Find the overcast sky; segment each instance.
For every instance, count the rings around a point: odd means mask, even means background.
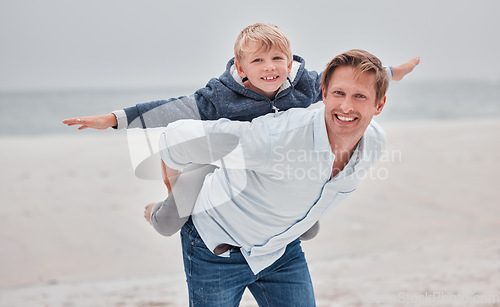
[[[338,53],[354,48],[362,48],[374,53],[387,65],[397,65],[419,54],[423,64],[412,74],[412,80],[451,78],[472,78],[500,82],[500,0],[459,1],[455,0],[436,0],[411,2],[396,0],[330,1],[228,1],[106,0],[51,0],[37,1],[0,0],[0,90],[123,88],[186,86],[202,87],[211,77],[217,77],[224,71],[227,60],[232,57],[234,40],[242,28],[257,21],[277,24],[289,35],[294,53],[304,57],[309,70],[322,70],[327,62]]]

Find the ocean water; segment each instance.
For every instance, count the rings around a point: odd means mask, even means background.
[[[163,89],[119,89],[79,90],[49,91],[0,92],[0,136],[13,135],[67,134],[76,132],[76,126],[68,127],[61,122],[65,119],[82,116],[110,114],[110,112],[132,106],[139,103],[171,98],[193,93],[197,89]],[[85,129],[85,134],[100,133],[112,133],[112,128],[106,131],[90,129]]]
[[[0,92],[0,136],[17,135],[62,134],[75,133],[76,129],[62,124],[63,119],[80,116],[106,114],[114,110],[125,108],[139,103],[192,94],[196,88],[159,89],[84,90],[9,92]],[[378,118],[379,122],[418,120],[434,120],[500,118],[500,82],[468,81],[420,81],[404,80],[400,82],[392,82],[389,89],[386,107]],[[104,133],[87,129],[86,133]]]

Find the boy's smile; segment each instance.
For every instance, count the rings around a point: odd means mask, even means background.
[[[273,47],[268,51],[266,51],[255,43],[250,43],[249,49],[254,51],[246,53],[241,61],[234,61],[239,75],[243,78],[247,78],[248,82],[245,83],[245,87],[253,90],[271,99],[274,98],[278,90],[283,84],[286,81],[292,65],[292,59],[289,59],[278,47]]]

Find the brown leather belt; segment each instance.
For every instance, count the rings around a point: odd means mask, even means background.
[[[215,255],[220,255],[224,253],[229,250],[234,249],[239,249],[240,247],[235,246],[228,244],[219,244],[213,251]]]

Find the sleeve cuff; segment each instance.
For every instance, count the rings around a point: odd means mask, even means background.
[[[117,120],[117,126],[113,127],[115,129],[122,130],[120,129],[125,129],[128,127],[128,123],[126,114],[124,110],[118,110],[116,111],[110,112],[115,115]]]
[[[391,80],[392,82],[393,74],[393,67],[391,66],[389,67],[384,67],[388,76],[390,82]]]

